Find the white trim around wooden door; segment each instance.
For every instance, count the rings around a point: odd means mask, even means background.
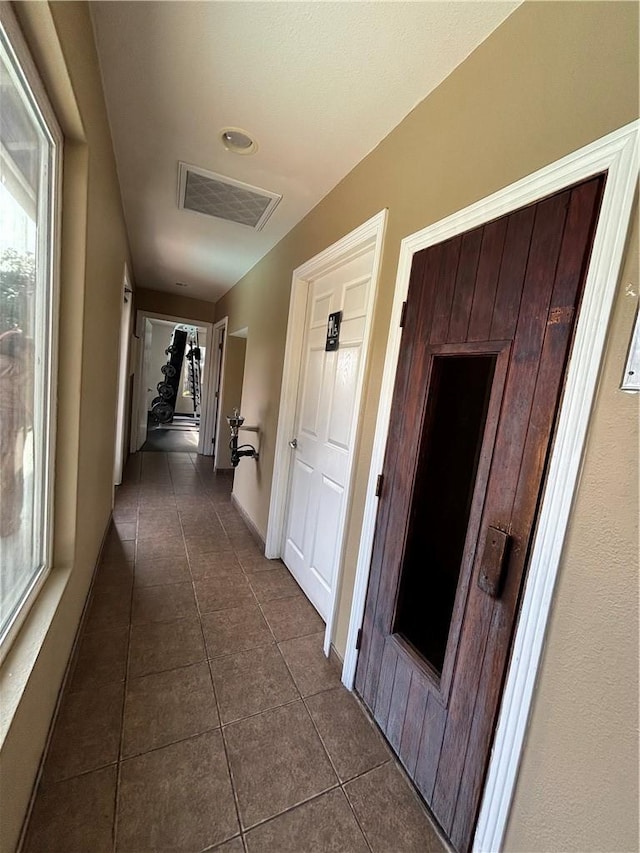
[[[274,470],[265,547],[265,556],[276,559],[282,555],[291,465],[289,442],[293,433],[299,385],[309,282],[372,247],[374,251],[371,276],[371,284],[362,351],[363,369],[357,391],[358,403],[355,408],[352,430],[357,430],[361,412],[362,392],[367,369],[367,362],[375,302],[378,286],[387,213],[386,208],[343,238],[296,269],[293,274],[276,442]],[[324,650],[328,656],[333,636],[344,551],[345,527],[351,499],[351,486],[358,441],[356,436],[353,445],[345,489],[346,496],[339,523],[340,539],[337,551],[337,565],[325,633]]]
[[[343,672],[343,683],[352,690],[358,655],[356,648],[358,633],[363,621],[378,501],[375,495],[376,477],[382,471],[401,338],[400,317],[407,292],[414,253],[507,214],[597,174],[608,172],[584,293],[568,368],[563,398],[518,621],[473,846],[473,851],[497,851],[501,849],[520,761],[562,549],[580,469],[588,424],[624,249],[639,170],[639,121],[635,121],[496,193],[402,240],[371,464]]]

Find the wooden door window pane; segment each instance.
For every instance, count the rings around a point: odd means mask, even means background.
[[[409,531],[405,551],[394,629],[422,655],[439,675],[442,671],[460,571],[497,355],[434,356],[426,413],[420,444]]]

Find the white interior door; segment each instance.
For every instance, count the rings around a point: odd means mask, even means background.
[[[121,316],[120,342],[119,347],[118,390],[116,418],[116,432],[114,458],[114,485],[121,485],[125,458],[125,435],[126,425],[125,421],[127,394],[129,383],[129,354],[131,335],[131,311],[132,307],[131,290],[129,286],[127,276],[125,271],[123,300]]]
[[[199,344],[203,352],[204,362],[201,372],[201,393],[198,450],[198,454],[210,456],[213,454],[212,435],[212,400],[214,376],[213,378],[214,367],[213,363],[216,335],[215,330],[210,327],[199,327]]]
[[[372,249],[309,282],[303,348],[294,432],[291,438],[292,464],[284,532],[283,560],[324,620],[329,618],[346,511],[347,491],[355,440],[364,366],[362,355],[369,306],[374,253]],[[325,351],[329,313],[342,312],[338,350]]]
[[[224,358],[224,351],[226,340],[226,319],[223,324],[214,329],[214,337],[210,357],[212,361],[213,379],[212,438],[212,444],[214,459],[214,469],[217,465],[219,456],[218,452],[220,440],[220,413]]]
[[[136,450],[140,450],[147,438],[148,420],[148,409],[147,400],[149,391],[148,384],[150,380],[152,336],[153,328],[152,324],[148,318],[145,318],[144,325],[143,350],[141,361],[141,390],[138,403],[137,444]]]

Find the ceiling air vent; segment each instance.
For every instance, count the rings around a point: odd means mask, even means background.
[[[179,185],[178,204],[180,208],[248,226],[260,231],[283,196],[235,180],[227,177],[179,162]]]

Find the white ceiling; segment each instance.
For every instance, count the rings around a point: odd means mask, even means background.
[[[137,285],[215,301],[230,288],[519,5],[520,0],[469,2],[217,2],[91,2],[91,6]],[[180,160],[283,195],[282,200],[262,232],[177,208],[177,173]],[[227,152],[216,139],[221,128],[236,125],[251,132],[260,144],[257,154],[242,157]]]

